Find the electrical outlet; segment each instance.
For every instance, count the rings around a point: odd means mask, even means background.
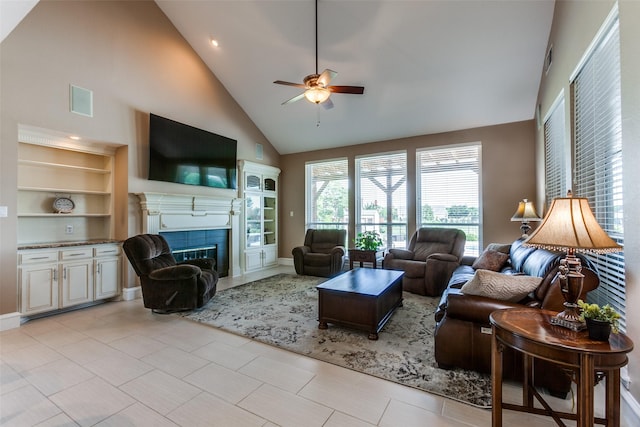
[[[67,234],[73,234],[74,230],[74,229],[73,225],[66,225],[65,232]]]

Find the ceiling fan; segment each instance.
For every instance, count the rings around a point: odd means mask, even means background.
[[[364,87],[360,86],[334,86],[329,85],[331,81],[338,73],[329,69],[325,69],[322,73],[318,74],[318,0],[315,0],[315,61],[316,65],[315,69],[315,73],[304,77],[302,84],[278,80],[274,81],[275,84],[287,85],[305,89],[304,92],[282,103],[282,105],[289,104],[304,98],[313,103],[318,104],[322,104],[325,109],[333,108],[333,104],[330,98],[331,93],[364,94]]]

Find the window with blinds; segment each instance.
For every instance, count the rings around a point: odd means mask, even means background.
[[[574,193],[578,196],[588,198],[595,215],[603,229],[619,244],[624,245],[622,175],[621,109],[619,28],[617,15],[610,22],[577,72],[571,84],[573,113],[572,117],[574,141]],[[622,314],[621,330],[625,330],[625,277],[624,252],[604,255],[588,255],[597,267],[601,285],[588,295],[589,300],[601,305],[609,304]]]
[[[545,197],[547,209],[555,197],[566,197],[567,191],[570,187],[567,183],[567,176],[569,157],[568,149],[565,143],[565,133],[564,96],[562,95],[554,104],[548,117],[544,123],[544,141],[545,163]]]
[[[348,203],[348,189],[349,183],[347,158],[306,163],[306,228],[322,229],[333,228],[347,229],[349,208]]]
[[[480,204],[480,165],[481,143],[475,143],[456,146],[441,147],[419,150],[416,157],[418,174],[417,191],[418,195],[417,206],[418,213],[417,217],[419,227],[443,227],[458,228],[464,231],[467,237],[465,249],[465,255],[478,255],[481,242],[480,233],[481,227]]]
[[[368,156],[355,157],[356,177],[356,234],[365,231],[377,231],[381,235],[385,248],[405,248],[408,243],[407,238],[407,196],[406,191],[407,167],[406,152],[394,152]]]

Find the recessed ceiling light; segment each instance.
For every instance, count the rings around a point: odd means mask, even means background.
[[[82,139],[78,136],[73,135],[68,137],[71,139],[74,140],[77,140],[75,141]]]
[[[211,37],[210,42],[213,47],[218,47],[219,45],[218,41],[216,39],[212,38]]]

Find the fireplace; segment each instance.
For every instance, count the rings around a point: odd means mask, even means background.
[[[229,230],[225,229],[214,229],[210,230],[191,230],[181,231],[159,232],[168,242],[174,256],[178,262],[185,260],[197,258],[212,258],[216,260],[216,270],[221,277],[228,276],[229,262],[228,238]]]
[[[155,193],[139,193],[142,214],[142,225],[143,233],[158,234],[163,235],[178,258],[186,256],[196,256],[192,253],[203,253],[215,254],[216,264],[216,269],[221,276],[236,276],[241,274],[240,263],[240,224],[241,200],[235,197],[217,196],[198,196]]]

